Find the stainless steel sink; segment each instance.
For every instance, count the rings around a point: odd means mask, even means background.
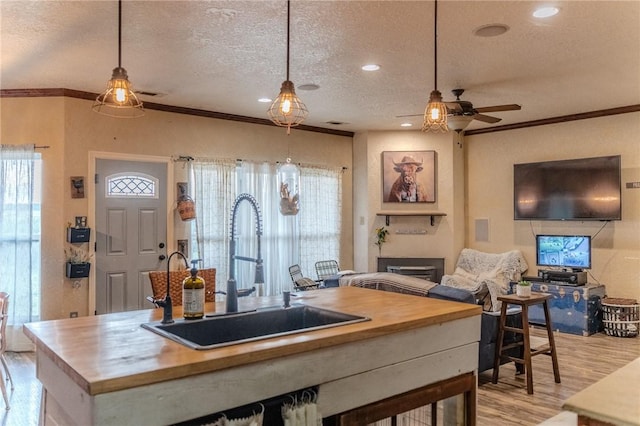
[[[178,320],[171,324],[163,324],[159,322],[142,324],[143,328],[150,330],[172,340],[194,349],[204,350],[253,341],[350,324],[369,320],[369,318],[305,305],[294,305],[288,308],[268,308],[249,312],[215,316],[198,320]]]

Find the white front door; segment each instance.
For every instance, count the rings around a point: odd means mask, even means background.
[[[96,228],[95,264],[96,268],[96,314],[142,309],[152,307],[144,298],[152,294],[148,271],[161,270],[165,264],[167,229],[167,206],[166,202],[167,190],[167,163],[100,159],[96,159],[96,185],[95,192],[96,208],[95,212]]]

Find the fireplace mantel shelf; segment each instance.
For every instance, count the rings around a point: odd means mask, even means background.
[[[446,213],[438,212],[418,212],[398,211],[392,212],[394,211],[383,211],[375,214],[378,216],[386,216],[386,225],[389,226],[390,222],[390,216],[401,216],[424,217],[430,217],[430,222],[431,226],[434,226],[434,217],[446,216]]]

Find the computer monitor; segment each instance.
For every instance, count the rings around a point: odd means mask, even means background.
[[[577,271],[591,268],[591,237],[583,235],[536,235],[536,263],[538,266],[562,268]]]

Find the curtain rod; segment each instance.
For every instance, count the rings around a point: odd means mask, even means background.
[[[47,149],[51,147],[47,145],[39,146],[35,145],[34,148],[35,149]]]
[[[348,167],[344,166],[341,167],[341,168],[343,171],[348,170]],[[275,164],[279,164],[284,163],[281,161],[276,161]],[[298,165],[304,164],[305,163],[299,162],[295,164],[299,164]],[[239,159],[237,161],[241,162],[244,160]]]
[[[186,162],[195,160],[193,157],[189,156],[181,156],[177,157],[174,157],[174,161],[186,161]],[[258,161],[256,160],[244,160],[240,158],[235,158],[236,163],[241,163],[244,161]],[[340,168],[344,171],[348,170],[348,167],[344,166]],[[276,165],[282,163],[282,161],[276,161],[275,163]],[[303,164],[301,163],[296,163],[299,164]]]

